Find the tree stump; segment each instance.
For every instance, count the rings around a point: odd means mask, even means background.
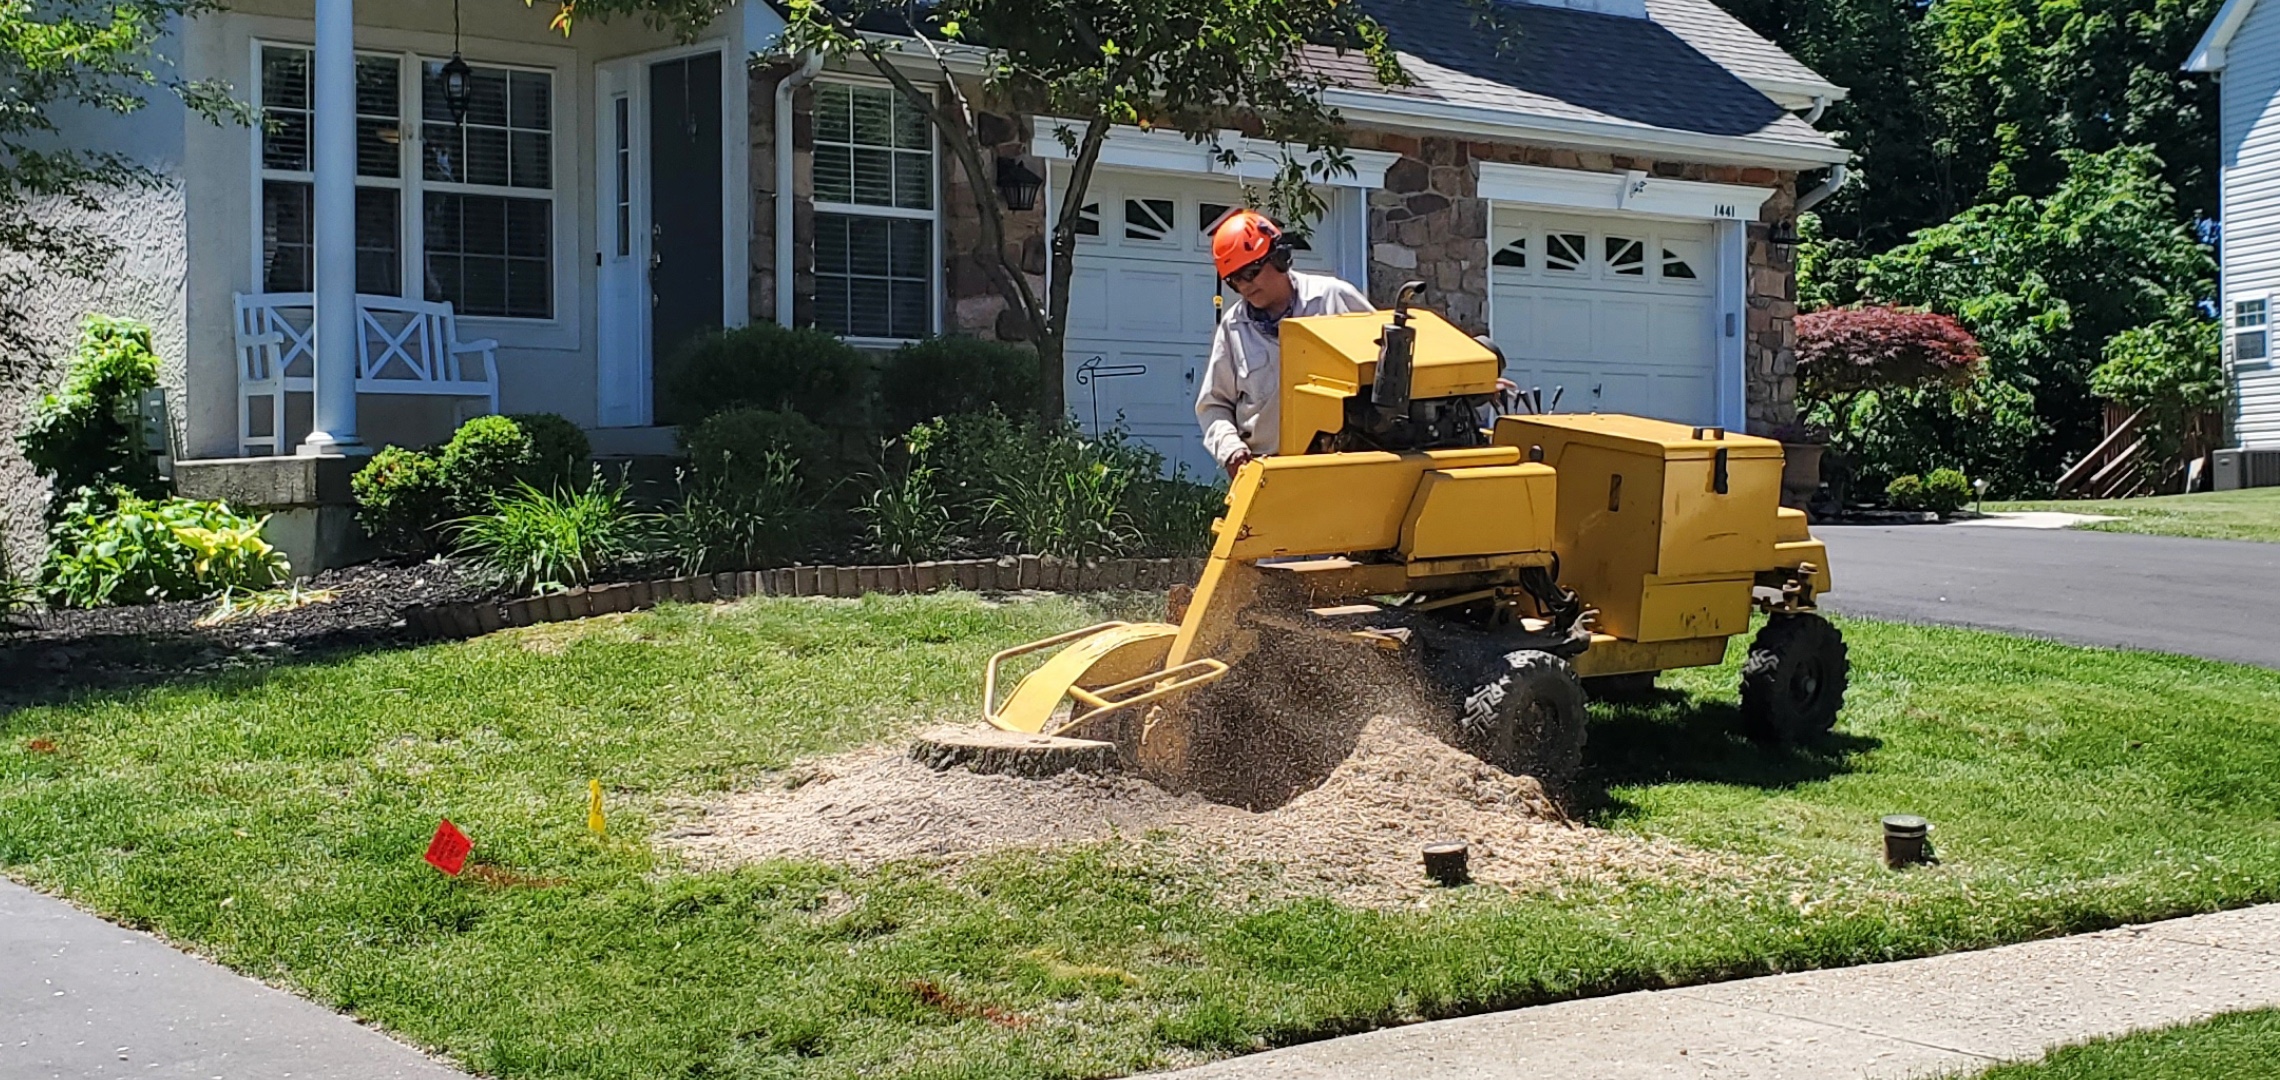
[[[1115,743],[1021,733],[985,726],[934,729],[919,735],[909,751],[913,759],[937,771],[962,766],[975,773],[1044,778],[1071,771],[1095,774],[1116,771],[1121,766]]]

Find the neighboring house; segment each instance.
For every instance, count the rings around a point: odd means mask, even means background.
[[[459,340],[494,339],[499,409],[557,412],[592,430],[598,453],[664,452],[672,443],[651,402],[655,364],[693,331],[789,315],[878,348],[937,332],[998,336],[1013,325],[974,257],[977,231],[961,174],[922,121],[876,77],[834,66],[781,95],[791,63],[762,59],[782,22],[766,3],[743,3],[693,44],[623,21],[551,34],[545,4],[467,3],[461,42],[445,0],[245,0],[176,28],[182,75],[228,80],[273,118],[271,131],[213,125],[163,101],[127,123],[89,126],[85,139],[141,156],[167,179],[158,192],[121,195],[111,215],[132,248],[112,278],[58,299],[58,325],[93,307],[156,322],[185,458],[292,452],[326,408],[367,444],[431,441],[491,403],[478,386],[443,396],[339,395],[322,408],[288,383],[283,431],[271,432],[270,389],[248,395],[239,310],[311,288],[315,265],[349,256],[310,224],[325,198],[310,155],[327,130],[354,125],[354,274],[359,294],[451,303]],[[1769,237],[1794,218],[1801,172],[1841,183],[1846,153],[1807,120],[1844,94],[1705,0],[1572,0],[1563,6],[1503,0],[1518,43],[1500,52],[1457,0],[1371,0],[1417,81],[1397,90],[1374,89],[1364,71],[1331,97],[1351,125],[1356,175],[1335,180],[1299,264],[1351,277],[1384,303],[1402,280],[1427,280],[1429,304],[1501,342],[1522,385],[1565,386],[1563,410],[1624,410],[1759,430],[1793,418],[1793,262]],[[1067,401],[1084,423],[1122,421],[1181,461],[1204,466],[1190,410],[1217,291],[1202,227],[1243,198],[1240,180],[1176,134],[1116,131],[1092,185],[1073,289]],[[1044,274],[1044,212],[1057,205],[1062,152],[1046,118],[985,116],[996,150],[1048,178],[1039,208],[1008,223],[1030,272]],[[308,86],[339,54],[313,54],[314,20],[354,15],[355,116],[321,116]],[[439,73],[456,47],[474,69],[473,99],[463,126],[443,107]],[[1265,169],[1271,150],[1231,137],[1251,169]]]
[[[2276,304],[2280,304],[2280,3],[2227,0],[2189,58],[2185,70],[2216,74],[2220,92],[2220,161],[2219,218],[2222,228],[2221,301],[2227,328],[2225,358],[2234,389],[2229,427],[2237,446],[2280,450],[2280,367],[2275,366],[2272,330]]]

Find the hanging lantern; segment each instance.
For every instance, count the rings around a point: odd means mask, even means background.
[[[459,0],[454,0],[454,50],[450,59],[440,70],[444,100],[455,124],[463,126],[469,111],[472,94],[472,69],[464,60],[460,51],[461,25]]]
[[[469,111],[472,93],[472,69],[455,50],[451,59],[442,67],[440,72],[445,102],[455,124],[464,124]]]
[[[1034,209],[1044,180],[1025,166],[1019,159],[1001,157],[996,160],[996,182],[1006,208],[1019,213]]]

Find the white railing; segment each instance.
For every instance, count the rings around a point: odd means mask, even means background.
[[[462,341],[457,338],[456,316],[450,303],[358,294],[357,394],[443,395],[485,398],[492,413],[499,409],[494,339]],[[314,393],[314,296],[304,293],[236,294],[235,315],[241,453],[253,453],[258,446],[273,454],[285,454],[287,393]],[[270,424],[266,435],[254,432],[255,400],[263,397]]]

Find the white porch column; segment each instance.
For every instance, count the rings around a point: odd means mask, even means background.
[[[363,449],[357,430],[355,382],[358,331],[355,288],[355,72],[353,0],[316,0],[312,70],[312,121],[314,262],[314,427],[298,451],[305,455],[357,453]]]

